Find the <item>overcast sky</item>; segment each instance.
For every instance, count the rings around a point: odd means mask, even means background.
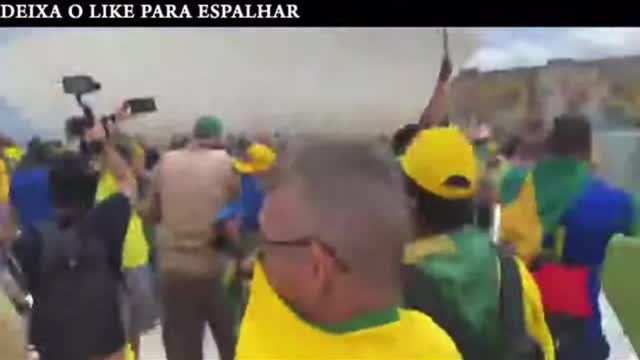
[[[526,66],[541,65],[551,58],[562,58],[567,57],[584,59],[640,54],[640,28],[502,28],[496,29],[477,30],[481,35],[483,44],[481,48],[471,59],[467,66],[477,66],[483,69],[500,69],[518,66]]]
[[[544,65],[548,59],[569,57],[581,59],[640,54],[640,28],[487,28],[473,30],[479,38],[479,48],[466,62],[466,67],[478,67],[484,70],[500,69],[521,66]],[[50,62],[65,60],[72,61],[74,55],[68,53],[66,57],[52,56],[57,48],[47,48],[48,43],[53,43],[50,32],[60,30],[40,29],[5,29],[0,29],[0,53],[4,59],[0,59],[0,65],[5,68],[2,81],[8,80],[5,74],[13,72],[7,67],[15,67],[25,71],[39,62],[47,62],[48,55]],[[21,136],[32,131],[37,121],[28,122],[23,119],[37,117],[33,112],[25,111],[26,100],[13,98],[6,93],[20,91],[31,94],[31,88],[24,92],[21,84],[0,85],[0,131],[6,131]],[[24,46],[13,46],[19,42],[42,48],[40,52],[30,52],[36,59],[25,59],[21,57],[8,61],[12,51],[24,51]],[[408,57],[422,55],[422,53],[399,52],[397,65],[400,69],[409,67],[405,62]],[[182,34],[167,40],[183,44],[189,35]],[[180,85],[180,74],[171,74],[169,82]],[[49,89],[43,91],[37,89],[33,96],[48,96]],[[196,66],[206,66],[207,59],[197,60]],[[90,45],[90,49],[99,50],[103,45],[98,43]],[[371,62],[382,61],[377,56],[370,56]],[[114,40],[107,36],[97,36],[96,39]],[[357,55],[367,51],[364,46]],[[150,64],[150,71],[158,70]],[[405,46],[411,47],[408,39]],[[199,36],[194,29],[194,36]],[[361,74],[366,79],[366,72]],[[177,57],[181,54],[170,54]],[[200,41],[207,38],[201,36]],[[270,92],[266,87],[264,92]],[[100,32],[93,29],[88,31]],[[164,55],[160,52],[160,59]],[[188,33],[193,30],[184,30]]]

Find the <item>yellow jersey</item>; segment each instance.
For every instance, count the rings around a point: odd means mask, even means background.
[[[132,213],[123,247],[123,252],[122,265],[123,269],[131,269],[147,265],[149,260],[149,246],[146,240],[142,220],[136,211],[132,211]],[[108,170],[99,179],[96,195],[96,201],[100,202],[119,191],[119,186],[114,176]]]
[[[260,265],[256,264],[249,303],[241,325],[236,355],[237,360],[249,360],[297,359],[302,360],[317,359],[369,359],[413,359],[447,360],[462,359],[450,337],[428,317],[418,312],[396,308],[382,312],[359,317],[347,323],[329,328],[312,325],[304,321],[283,302],[271,287]]]

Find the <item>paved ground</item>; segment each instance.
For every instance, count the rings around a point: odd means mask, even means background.
[[[142,347],[141,360],[166,360],[162,343],[161,335],[161,331],[158,327],[157,329],[145,336],[142,340]],[[215,343],[207,330],[205,337],[205,355],[203,360],[217,360],[219,359]]]
[[[606,335],[612,347],[612,352],[609,360],[638,360],[638,357],[634,351],[629,340],[625,334],[615,313],[604,296],[601,296],[601,305]],[[165,360],[161,337],[161,329],[157,329],[143,338],[141,360]],[[205,338],[205,360],[217,360],[218,357],[214,342],[207,331]]]
[[[600,300],[602,313],[606,337],[611,345],[612,353],[611,351],[610,360],[638,360],[638,357],[633,348],[629,339],[625,334],[623,329],[617,316],[604,295],[603,293]]]

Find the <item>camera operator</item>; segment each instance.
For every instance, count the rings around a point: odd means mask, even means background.
[[[107,129],[110,134],[108,144],[104,149],[99,159],[100,175],[96,193],[96,202],[100,203],[114,194],[120,192],[126,194],[134,208],[131,213],[123,250],[121,267],[124,273],[125,288],[122,294],[123,298],[123,318],[127,334],[128,342],[137,359],[139,351],[141,334],[153,328],[158,318],[158,307],[153,290],[153,279],[149,263],[150,252],[142,221],[135,208],[139,198],[138,177],[144,169],[144,156],[135,140],[119,130],[118,123],[130,117],[126,105],[117,111],[113,121],[107,123]]]
[[[48,177],[51,205],[54,209],[54,221],[36,222],[26,227],[14,245],[14,253],[23,270],[28,288],[35,300],[31,315],[30,340],[38,352],[41,360],[124,360],[125,334],[121,319],[119,292],[122,280],[121,266],[123,245],[131,213],[130,200],[121,193],[113,194],[95,206],[95,197],[99,174],[86,154],[65,151],[53,160]],[[102,148],[102,156],[118,171],[117,163],[122,162],[113,146],[106,139],[105,130],[100,123],[85,131],[83,139],[98,149]],[[123,192],[132,191],[126,187],[122,187]]]

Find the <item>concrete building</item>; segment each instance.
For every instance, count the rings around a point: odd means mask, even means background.
[[[550,60],[545,66],[483,72],[473,69],[465,69],[453,80],[450,100],[454,118],[462,122],[474,119],[490,122],[500,129],[511,130],[521,121],[534,112],[548,121],[558,114],[565,112],[580,112],[588,114],[598,129],[624,129],[640,126],[640,56],[626,57],[584,61],[569,59],[560,59]]]

